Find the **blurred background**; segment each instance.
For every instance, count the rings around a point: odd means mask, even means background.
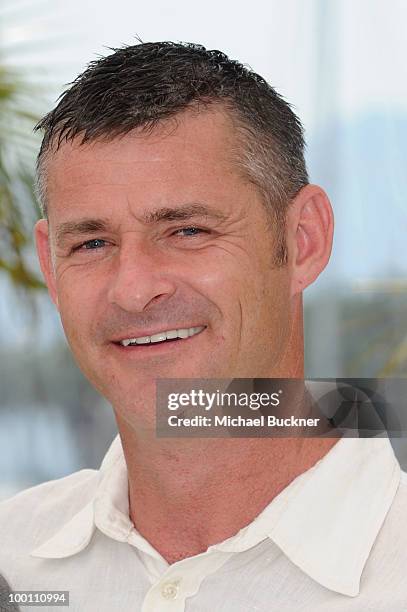
[[[33,484],[65,475],[83,467],[97,467],[116,431],[111,408],[90,386],[72,361],[57,315],[44,288],[33,248],[32,227],[39,214],[32,190],[34,164],[40,141],[31,132],[38,118],[53,107],[57,97],[91,59],[109,53],[108,48],[136,42],[136,35],[144,41],[165,40],[198,42],[209,48],[218,48],[262,74],[292,105],[306,128],[308,166],[312,182],[320,183],[330,195],[336,217],[336,233],[332,261],[316,284],[305,292],[306,374],[310,377],[407,377],[407,259],[405,255],[407,222],[407,155],[406,2],[402,0],[306,0],[252,0],[250,3],[209,0],[197,4],[184,0],[144,3],[126,0],[104,3],[94,0],[0,0],[0,499]],[[393,440],[401,464],[407,469],[407,439]]]

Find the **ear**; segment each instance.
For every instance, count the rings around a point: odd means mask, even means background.
[[[301,189],[290,205],[287,214],[287,233],[288,263],[291,268],[291,297],[301,292],[317,278],[327,264],[331,253],[334,226],[333,213],[329,200],[323,189],[316,185],[307,185]]]
[[[58,299],[56,287],[55,273],[52,261],[49,236],[49,222],[45,219],[41,219],[35,224],[34,231],[38,256],[41,269],[47,285],[50,296],[56,307],[58,308]]]

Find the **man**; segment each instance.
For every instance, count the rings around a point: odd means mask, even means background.
[[[120,432],[98,471],[88,470],[31,489],[0,505],[2,540],[0,563],[15,589],[69,590],[72,610],[213,611],[284,610],[407,610],[407,590],[403,577],[407,546],[402,514],[407,508],[407,488],[387,439],[281,438],[195,439],[157,438],[155,432],[155,380],[161,378],[303,378],[302,291],[317,278],[329,259],[333,228],[332,210],[324,190],[308,183],[301,125],[287,103],[260,77],[219,52],[188,44],[148,43],[116,50],[112,55],[92,63],[38,126],[45,131],[38,162],[39,190],[45,218],[34,227],[40,263],[75,359],[89,380],[112,404]]]

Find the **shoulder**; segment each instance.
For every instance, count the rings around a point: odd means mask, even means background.
[[[10,541],[15,549],[21,545],[28,549],[35,546],[36,542],[51,536],[53,532],[66,523],[94,497],[99,479],[99,470],[84,469],[62,478],[46,482],[23,491],[10,498],[0,502],[0,538],[3,544],[3,550],[7,547],[5,542]]]
[[[407,472],[401,472],[400,482],[396,493],[377,538],[374,548],[375,556],[383,562],[389,567],[393,566],[404,573],[407,562],[407,525],[406,521],[407,511]],[[368,514],[368,507],[366,511]]]
[[[392,503],[384,522],[383,528],[382,530],[389,539],[393,540],[393,546],[398,541],[405,549],[407,563],[407,525],[406,521],[407,511],[407,473],[401,470],[400,482]]]
[[[394,518],[398,518],[398,514],[400,510],[405,513],[407,510],[407,472],[401,470],[399,485],[391,507],[389,513],[389,514],[393,513],[396,514]],[[403,526],[406,525],[405,518],[405,514],[402,522]]]
[[[25,509],[30,506],[33,511],[38,508],[45,511],[49,508],[63,508],[67,502],[73,502],[81,492],[87,490],[92,483],[97,484],[99,474],[98,470],[84,469],[58,479],[49,481],[26,489],[7,499],[0,502],[0,522],[3,517],[15,512],[18,508]]]
[[[407,540],[407,526],[406,522],[407,510],[407,472],[401,471],[400,483],[397,491],[392,505],[389,512],[389,518],[394,522],[396,527],[398,526],[406,535]]]

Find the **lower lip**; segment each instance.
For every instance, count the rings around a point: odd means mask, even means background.
[[[166,353],[175,351],[181,348],[186,348],[193,344],[194,340],[199,337],[206,328],[192,336],[185,338],[180,338],[177,340],[143,344],[124,347],[123,345],[116,343],[112,343],[110,344],[123,355],[131,357],[145,357],[162,353]]]

